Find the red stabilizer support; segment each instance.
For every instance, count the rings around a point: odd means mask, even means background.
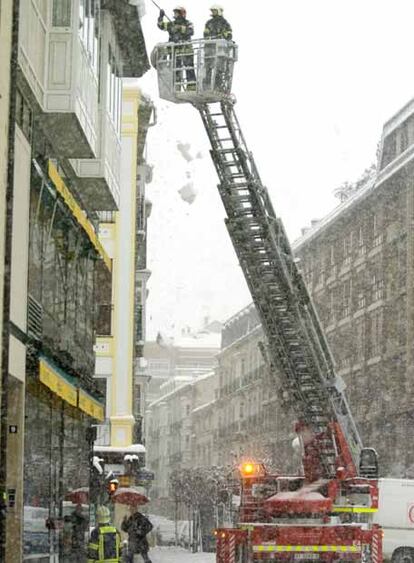
[[[216,563],[236,563],[237,551],[240,544],[246,541],[247,535],[245,531],[234,529],[229,529],[223,528],[215,531],[216,539],[217,537],[216,552]]]
[[[381,528],[377,525],[374,525],[373,529],[372,544],[371,550],[372,552],[372,563],[383,563],[383,552],[382,548],[383,532]]]

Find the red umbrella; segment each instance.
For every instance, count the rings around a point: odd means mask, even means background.
[[[145,504],[149,502],[148,497],[143,494],[133,487],[122,487],[117,489],[115,493],[112,496],[113,502],[118,502],[118,503],[127,505],[134,506]]]
[[[70,501],[74,504],[88,504],[89,496],[89,488],[87,487],[83,487],[76,489],[69,492],[65,495],[65,500],[69,500]]]

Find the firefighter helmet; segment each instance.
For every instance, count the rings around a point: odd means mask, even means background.
[[[99,506],[97,509],[96,513],[97,521],[99,524],[104,524],[109,523],[110,519],[110,513],[109,509],[105,506]]]
[[[210,11],[212,12],[216,11],[219,16],[222,16],[223,14],[223,7],[217,4],[215,4],[210,7]]]
[[[174,13],[177,12],[183,17],[185,18],[186,16],[186,9],[182,6],[176,6],[173,10]]]

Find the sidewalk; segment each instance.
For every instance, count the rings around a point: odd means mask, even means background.
[[[151,559],[152,563],[215,563],[215,553],[199,553],[193,554],[181,548],[169,547],[157,547],[150,550],[149,555]]]

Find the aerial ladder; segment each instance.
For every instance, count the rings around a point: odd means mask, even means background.
[[[293,407],[297,417],[296,429],[301,447],[303,472],[295,476],[272,474],[258,460],[247,460],[240,465],[241,495],[238,527],[217,529],[217,563],[248,563],[265,560],[304,561],[362,560],[377,563],[382,561],[382,532],[371,520],[378,507],[378,464],[375,450],[363,446],[344,394],[345,383],[335,373],[334,362],[318,316],[297,264],[281,221],[276,215],[267,190],[262,182],[252,154],[248,148],[235,112],[235,99],[231,92],[233,69],[238,56],[235,42],[220,39],[160,44],[155,47],[151,57],[157,71],[160,97],[175,103],[190,103],[199,111],[211,145],[211,156],[219,178],[218,188],[226,213],[226,225],[261,321],[266,341],[262,348],[265,360],[285,401]]]

